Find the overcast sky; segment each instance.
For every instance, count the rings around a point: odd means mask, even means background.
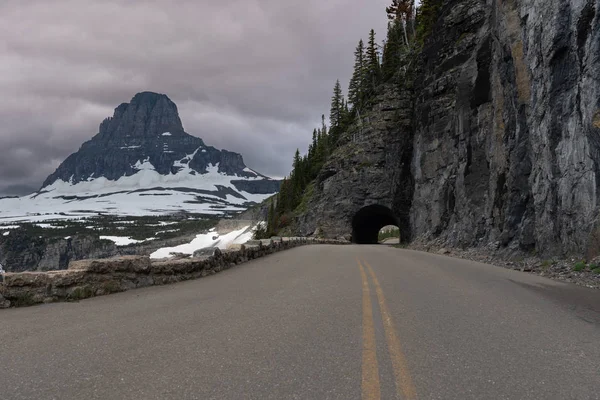
[[[178,106],[187,133],[203,138],[208,145],[242,153],[247,165],[267,175],[281,177],[289,172],[295,148],[305,150],[321,114],[328,114],[331,92],[337,77],[345,89],[351,73],[354,48],[361,37],[366,39],[369,29],[374,28],[380,41],[385,37],[387,0],[35,0],[1,0],[0,5],[0,183],[0,194],[9,194],[15,186],[38,187],[63,159],[98,132],[98,126],[120,103],[129,101],[135,93],[148,90],[167,94]]]

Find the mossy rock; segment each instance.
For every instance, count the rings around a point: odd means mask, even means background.
[[[73,289],[67,296],[67,300],[74,301],[76,301],[94,296],[94,290],[89,286],[80,286],[73,288]]]

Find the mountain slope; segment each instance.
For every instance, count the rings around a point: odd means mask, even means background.
[[[126,215],[142,215],[182,211],[211,214],[240,211],[278,191],[279,183],[246,167],[240,154],[208,146],[199,138],[185,132],[175,104],[166,95],[149,92],[143,92],[134,96],[130,103],[123,103],[116,108],[113,117],[105,119],[100,125],[98,133],[75,153],[69,156],[44,182],[39,192],[29,196],[16,199],[5,199],[0,201],[0,222],[43,214],[48,218],[65,213],[69,216],[103,213]]]

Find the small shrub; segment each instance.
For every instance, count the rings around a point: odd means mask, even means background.
[[[584,261],[580,261],[575,264],[572,269],[577,272],[583,271],[586,267],[586,263]]]
[[[545,269],[549,268],[552,264],[553,266],[553,261],[551,260],[545,260],[541,263],[541,267]]]

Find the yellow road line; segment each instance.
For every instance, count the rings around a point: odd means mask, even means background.
[[[362,366],[362,400],[379,400],[381,397],[379,375],[376,351],[376,346],[375,331],[373,319],[373,310],[370,297],[370,291],[367,276],[361,263],[357,259],[362,279],[363,303],[363,343]]]
[[[417,395],[415,387],[409,372],[405,357],[402,351],[399,338],[395,328],[388,308],[385,299],[384,295],[378,280],[371,266],[365,260],[364,262],[374,283],[382,318],[389,352],[391,357],[395,378],[396,389],[399,396],[402,391],[404,400],[415,400]]]

